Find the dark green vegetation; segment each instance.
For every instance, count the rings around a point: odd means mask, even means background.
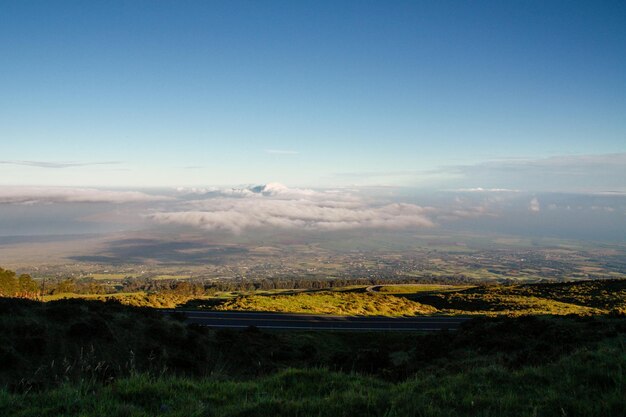
[[[441,311],[460,312],[466,314],[498,315],[502,314],[513,315],[544,314],[611,314],[618,315],[626,313],[626,280],[604,280],[600,281],[587,281],[564,283],[508,285],[481,286],[454,292],[442,292],[426,295],[419,293],[412,295],[403,293],[403,296],[435,307]]]
[[[182,416],[533,416],[589,416],[626,415],[626,317],[626,280],[581,281],[572,283],[460,286],[424,285],[380,286],[365,285],[327,289],[245,291],[210,295],[190,283],[181,282],[166,290],[108,294],[80,294],[82,298],[33,301],[35,287],[31,278],[0,269],[0,284],[5,295],[22,298],[0,298],[0,416]],[[184,323],[182,316],[166,316],[157,309],[133,306],[172,306],[371,315],[461,314],[478,316],[456,331],[430,334],[408,333],[291,332],[248,330],[214,330]]]
[[[346,292],[331,292],[323,291],[303,293],[294,293],[289,295],[257,294],[240,296],[232,300],[223,301],[214,308],[229,310],[274,311],[296,313],[379,315],[395,316],[402,315],[442,314],[449,315],[499,315],[514,316],[544,314],[555,315],[566,315],[623,314],[626,310],[626,280],[606,280],[565,283],[505,285],[485,285],[472,287],[433,285],[403,285],[375,286],[364,288],[353,288]]]
[[[107,386],[86,383],[73,385],[67,384],[50,391],[28,395],[0,394],[0,409],[5,415],[36,416],[69,416],[73,415],[104,416],[177,416],[181,417],[204,416],[414,416],[566,416],[619,416],[625,413],[623,372],[626,362],[623,346],[605,342],[597,350],[589,352],[579,351],[547,365],[511,369],[498,365],[477,365],[466,371],[449,371],[438,374],[421,373],[403,382],[395,383],[361,375],[332,372],[320,369],[286,370],[251,381],[228,380],[209,378],[199,380],[139,375],[119,380]]]
[[[294,290],[238,291],[215,293],[208,295],[187,282],[180,282],[172,289],[149,292],[139,292],[108,294],[86,294],[64,293],[43,297],[47,301],[69,298],[81,298],[105,301],[112,300],[128,305],[140,307],[173,308],[178,307],[229,310],[263,311],[345,315],[383,315],[388,316],[442,314],[447,315],[499,315],[514,316],[538,314],[565,315],[623,314],[626,309],[626,280],[598,280],[565,283],[467,286],[413,284],[334,287],[330,290],[322,289]]]
[[[619,316],[487,318],[476,318],[457,332],[430,334],[404,333],[343,333],[279,332],[214,330],[188,325],[150,309],[84,300],[63,300],[46,303],[16,299],[0,299],[0,384],[0,415],[7,416],[275,416],[408,416],[460,416],[545,415],[590,416],[625,415],[626,403],[623,398],[626,364],[626,320]]]

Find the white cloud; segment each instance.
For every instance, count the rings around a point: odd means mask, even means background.
[[[349,190],[330,190],[318,191],[310,189],[300,188],[290,188],[280,183],[273,182],[261,185],[218,190],[214,193],[226,197],[254,198],[261,199],[265,197],[270,197],[275,199],[286,200],[309,199],[319,201],[351,201],[360,200],[357,196],[352,194]]]
[[[466,192],[489,193],[501,193],[508,192],[517,193],[521,191],[516,189],[500,188],[487,188],[477,187],[475,188],[464,188],[453,190],[452,191],[462,192]]]
[[[172,224],[188,226],[209,230],[222,230],[238,233],[250,229],[276,228],[308,230],[339,230],[365,228],[378,228],[393,229],[417,227],[431,227],[435,224],[427,215],[433,210],[412,204],[392,203],[369,203],[355,195],[340,193],[336,191],[325,192],[302,189],[291,189],[277,183],[271,183],[266,185],[244,189],[235,189],[223,191],[222,196],[187,202],[177,211],[159,212],[148,215],[149,219],[162,224]]]
[[[539,201],[536,197],[535,197],[531,199],[529,206],[529,210],[533,212],[538,212],[542,209],[541,208]]]
[[[219,189],[215,187],[176,187],[175,190],[178,194],[183,195],[196,195],[196,194],[200,195],[219,191]]]
[[[0,204],[39,204],[62,203],[128,203],[147,202],[171,200],[171,197],[152,195],[136,191],[114,191],[89,188],[40,187],[0,187]]]

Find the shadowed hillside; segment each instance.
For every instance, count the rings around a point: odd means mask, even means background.
[[[554,318],[487,318],[470,320],[459,331],[434,334],[404,333],[279,332],[214,330],[188,325],[150,309],[124,306],[117,303],[80,300],[64,300],[45,303],[16,299],[0,299],[0,330],[4,342],[0,347],[0,414],[8,416],[154,416],[322,415],[329,416],[356,415],[412,415],[419,412],[426,416],[517,415],[569,415],[591,416],[620,415],[625,411],[622,395],[626,364],[626,321],[621,318],[580,317]]]
[[[270,292],[231,298],[210,298],[189,302],[194,297],[171,293],[147,295],[137,300],[149,303],[152,296],[200,307],[212,302],[217,309],[256,309],[355,314],[482,314],[463,324],[458,331],[432,333],[406,332],[341,332],[233,330],[217,330],[184,323],[184,316],[151,308],[127,306],[114,299],[103,300],[74,298],[43,302],[19,298],[0,298],[0,416],[234,416],[253,415],[302,416],[387,415],[461,416],[542,415],[592,416],[621,415],[626,411],[623,396],[626,365],[626,321],[623,314],[624,281],[601,281],[564,284],[547,284],[462,288],[420,287],[403,286],[397,294],[372,293],[356,287],[340,291],[293,292],[280,295]],[[14,274],[7,274],[10,283],[18,282]]]

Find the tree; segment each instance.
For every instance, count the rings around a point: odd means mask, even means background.
[[[53,292],[56,294],[69,293],[74,293],[76,288],[75,283],[73,280],[68,278],[57,283],[56,287]]]
[[[27,274],[23,274],[18,277],[17,278],[15,272],[0,268],[0,296],[5,297],[12,297],[33,298],[37,297],[38,291],[38,284]]]
[[[17,280],[18,294],[19,297],[30,298],[36,298],[39,290],[39,287],[35,280],[28,274],[21,274]]]
[[[5,270],[0,267],[0,296],[9,297],[15,296],[18,289],[18,284],[17,280],[15,276],[15,272],[9,270]]]

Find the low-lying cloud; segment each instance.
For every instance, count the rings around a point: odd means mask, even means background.
[[[0,187],[0,204],[30,204],[73,203],[114,203],[118,204],[129,203],[149,202],[171,200],[170,197],[149,194],[137,191],[123,191],[103,190],[91,188],[38,187]]]
[[[454,190],[450,190],[453,191],[461,192],[478,193],[517,193],[521,190],[502,188],[490,188],[474,187],[472,188],[462,188]]]
[[[318,191],[302,189],[291,189],[275,182],[262,186],[240,189],[223,190],[217,196],[201,200],[188,201],[179,210],[153,213],[146,217],[158,223],[188,226],[208,230],[238,233],[251,229],[269,229],[274,228],[308,230],[323,230],[372,229],[376,228],[393,229],[423,227],[431,227],[435,225],[429,214],[433,209],[412,204],[394,203],[378,203],[368,202],[356,196],[335,191]]]

